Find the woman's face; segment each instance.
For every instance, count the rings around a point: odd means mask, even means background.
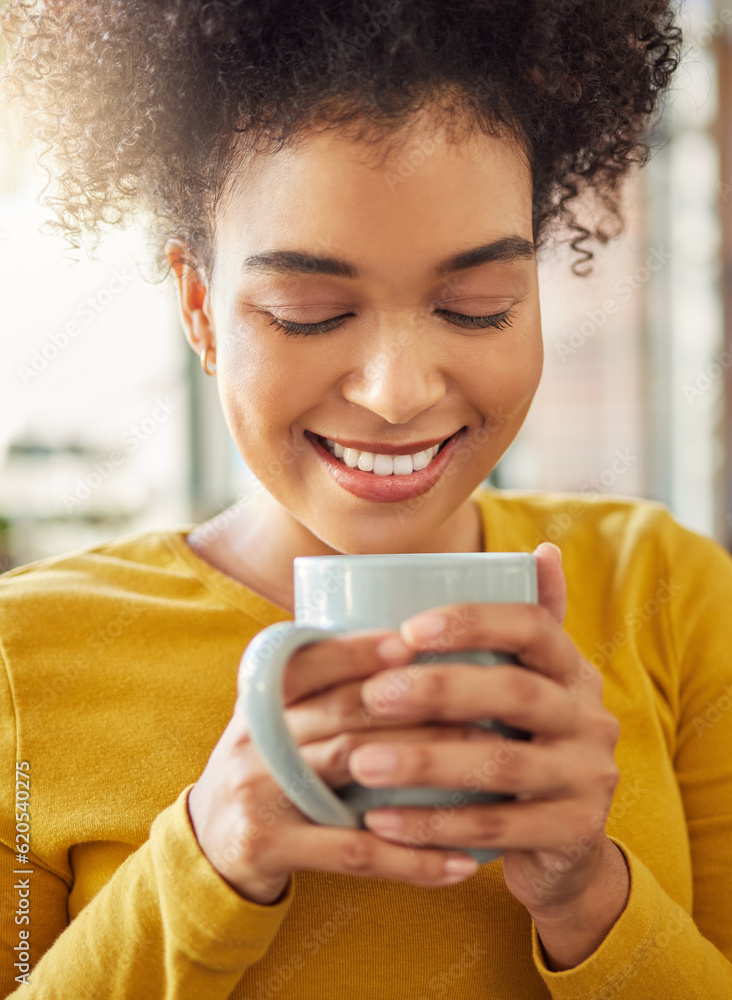
[[[202,284],[197,313],[186,325],[193,349],[214,343],[219,393],[228,427],[246,464],[286,512],[329,548],[340,552],[449,551],[451,531],[465,520],[469,494],[488,475],[520,429],[540,380],[543,358],[536,263],[532,243],[532,193],[529,169],[519,148],[510,141],[481,135],[454,142],[415,121],[405,143],[380,162],[368,148],[331,131],[310,135],[294,149],[255,158],[239,171],[216,214],[214,269],[210,285]],[[462,430],[458,439],[410,475],[402,458],[394,476],[349,466],[342,459],[359,460],[359,451],[416,453]],[[321,332],[289,336],[274,320],[289,324],[325,324]],[[336,458],[317,436],[363,447]],[[376,461],[376,470],[389,469],[389,459]],[[464,317],[491,317],[477,324]]]

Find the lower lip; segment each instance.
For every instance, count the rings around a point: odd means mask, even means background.
[[[450,461],[454,452],[463,438],[467,428],[463,428],[452,436],[425,468],[406,475],[396,475],[380,476],[354,468],[350,468],[332,456],[325,446],[321,444],[317,437],[307,430],[304,435],[311,441],[318,455],[326,464],[330,473],[338,484],[352,494],[365,499],[377,502],[398,502],[418,496],[429,490],[437,481]]]

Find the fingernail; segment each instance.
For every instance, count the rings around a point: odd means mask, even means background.
[[[364,819],[366,825],[380,833],[395,833],[401,829],[403,824],[402,816],[398,812],[392,811],[384,811],[386,812],[366,813]]]
[[[428,614],[419,616],[402,623],[400,630],[407,640],[415,644],[436,638],[445,630],[447,623],[445,616],[440,614]]]
[[[371,777],[389,773],[394,770],[397,762],[397,757],[394,751],[386,748],[371,748],[357,756],[352,765],[358,773]]]
[[[466,877],[474,872],[479,867],[478,863],[475,859],[468,857],[463,856],[448,859],[445,863],[445,871],[447,876],[456,879]]]
[[[379,711],[389,710],[402,701],[406,684],[404,673],[396,670],[380,672],[377,676],[367,679],[362,685],[360,693],[362,704],[374,707]]]
[[[377,644],[376,651],[382,660],[388,663],[397,662],[403,660],[405,656],[413,653],[412,649],[398,636],[390,636]]]

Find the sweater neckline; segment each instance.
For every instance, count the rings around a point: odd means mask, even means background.
[[[186,536],[200,525],[192,522],[159,534],[173,553],[210,589],[264,626],[280,621],[294,620],[294,615],[287,609],[282,607],[210,564],[198,554],[186,540]],[[481,517],[484,543],[483,551],[505,551],[503,526],[498,507],[493,502],[493,491],[481,484],[470,496],[477,502]]]
[[[287,609],[280,606],[212,565],[195,552],[186,540],[186,535],[199,526],[195,523],[190,523],[160,534],[171,550],[208,588],[264,626],[280,621],[293,620],[295,616]]]

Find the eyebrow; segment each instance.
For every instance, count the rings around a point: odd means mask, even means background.
[[[248,257],[244,262],[244,270],[284,274],[296,273],[303,274],[318,274],[355,279],[360,276],[358,268],[347,260],[288,250],[272,250]],[[509,262],[519,259],[532,259],[535,255],[535,247],[532,241],[517,235],[510,235],[457,254],[440,263],[435,270],[437,277],[491,262]]]

